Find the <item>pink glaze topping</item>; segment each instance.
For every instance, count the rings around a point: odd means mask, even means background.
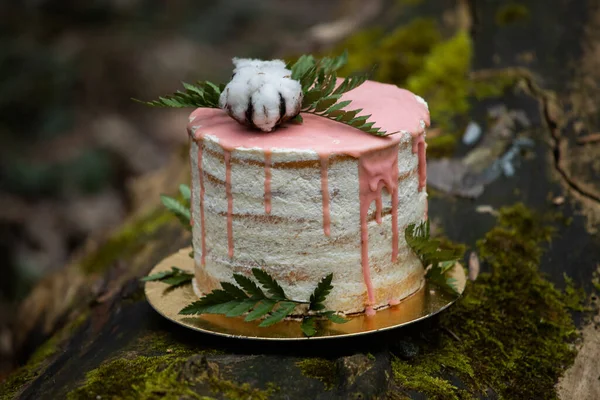
[[[287,124],[270,133],[254,132],[235,122],[220,109],[198,109],[192,113],[189,129],[190,135],[201,145],[206,135],[216,138],[223,149],[226,168],[226,194],[228,203],[227,226],[229,257],[233,257],[234,250],[232,221],[233,209],[233,199],[231,187],[231,152],[240,148],[259,148],[265,152],[265,179],[264,183],[265,213],[271,213],[271,153],[273,149],[312,150],[318,154],[321,164],[321,185],[323,208],[323,227],[325,235],[330,236],[330,222],[328,182],[328,158],[333,155],[347,155],[359,159],[359,185],[361,232],[361,249],[362,269],[368,300],[365,309],[366,315],[373,315],[376,301],[370,276],[368,249],[368,211],[374,200],[376,205],[376,222],[382,223],[382,189],[386,189],[392,198],[392,261],[396,260],[398,253],[398,154],[397,145],[410,134],[412,140],[412,153],[418,155],[419,192],[426,186],[426,144],[424,140],[425,128],[430,124],[428,108],[410,92],[391,85],[368,81],[343,96],[342,100],[353,100],[348,109],[364,108],[363,114],[371,114],[371,120],[389,133],[399,132],[388,137],[376,137],[346,125],[310,114],[303,114],[304,121],[301,125]],[[202,228],[202,256],[204,264],[205,249],[204,240],[205,232]],[[203,187],[200,201],[203,202]],[[202,172],[199,178],[202,186]]]

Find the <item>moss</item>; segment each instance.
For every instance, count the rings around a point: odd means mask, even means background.
[[[582,287],[576,287],[573,279],[564,274],[565,285],[564,294],[564,300],[565,306],[574,311],[588,311],[589,309],[585,305],[587,298],[585,291]]]
[[[444,39],[434,18],[417,18],[388,34],[380,29],[370,29],[359,32],[341,44],[337,50],[347,49],[349,53],[349,64],[341,71],[341,75],[360,70],[367,70],[377,65],[373,78],[378,81],[390,83],[407,88],[427,99],[432,115],[432,121],[446,133],[457,134],[459,129],[455,126],[455,119],[465,117],[469,108],[469,97],[472,90],[468,77],[471,59],[472,43],[467,33],[460,31],[448,39]],[[441,154],[446,155],[452,152],[456,141],[447,136],[441,139],[442,150]]]
[[[488,98],[500,97],[509,89],[515,87],[519,80],[520,79],[513,74],[504,72],[501,70],[496,71],[485,79],[473,80],[471,83],[471,90],[474,97],[478,100],[482,100]]]
[[[498,26],[504,26],[527,20],[529,19],[529,10],[525,5],[512,2],[511,3],[503,5],[498,9],[495,15],[495,21]]]
[[[89,314],[83,313],[64,327],[50,338],[35,351],[28,361],[26,365],[20,368],[10,375],[0,386],[0,400],[11,399],[30,382],[42,373],[50,358],[58,352],[62,343],[76,331],[87,319]]]
[[[0,385],[0,400],[9,400],[14,398],[16,394],[22,390],[23,386],[37,377],[41,371],[38,365],[30,365],[28,364],[14,372],[3,382]]]
[[[420,70],[423,65],[425,57],[430,52],[434,45],[441,41],[441,35],[433,19],[418,18],[388,34],[377,28],[360,31],[342,43],[336,51],[337,52],[347,49],[349,53],[348,64],[339,72],[343,75],[359,70],[370,70],[374,65],[378,65],[374,77],[378,81],[400,84],[404,83],[410,75]]]
[[[231,381],[220,379],[215,377],[211,377],[210,382],[211,389],[215,394],[219,394],[223,396],[227,399],[236,400],[240,399],[257,400],[267,400],[275,389],[274,386],[270,386],[267,390],[263,391],[253,388],[247,383],[242,384],[240,385]]]
[[[452,127],[452,120],[457,114],[464,115],[469,111],[469,87],[468,76],[472,55],[472,44],[469,36],[465,31],[460,31],[448,40],[436,44],[424,60],[423,67],[408,78],[406,85],[408,89],[426,98],[430,105],[432,120],[436,121],[439,126],[447,130]]]
[[[303,375],[321,381],[324,385],[326,390],[330,390],[334,388],[337,383],[337,368],[335,362],[320,358],[308,358],[296,363],[296,364],[300,369]]]
[[[436,399],[456,399],[483,396],[491,390],[501,398],[519,399],[532,398],[556,399],[555,385],[560,375],[573,361],[575,352],[570,344],[575,338],[576,331],[564,300],[565,295],[546,280],[538,268],[545,243],[551,239],[554,229],[520,203],[512,207],[499,209],[498,224],[477,243],[481,262],[489,266],[491,273],[481,273],[477,281],[469,283],[461,299],[440,318],[440,330],[434,338],[420,339],[421,354],[409,362],[393,359],[395,381],[406,390],[416,390]],[[466,386],[458,389],[448,376],[458,377]]]
[[[239,399],[266,400],[274,390],[271,386],[266,391],[253,388],[248,384],[240,385],[234,382],[220,378],[215,374],[198,372],[197,375],[187,376],[182,371],[186,362],[185,356],[191,353],[183,351],[159,356],[136,356],[130,359],[126,358],[119,358],[103,363],[97,368],[87,373],[85,380],[82,386],[70,392],[67,397],[70,400],[96,398],[143,399],[178,399],[182,397],[198,399],[213,398],[197,394],[201,392],[216,395],[220,398],[229,399]]]
[[[103,271],[120,258],[131,256],[137,252],[147,242],[148,238],[160,228],[174,218],[164,209],[160,208],[139,219],[132,222],[126,225],[118,232],[112,236],[96,251],[91,254],[81,261],[80,266],[85,273],[91,273]]]
[[[398,384],[405,388],[426,394],[431,398],[439,398],[456,399],[463,398],[467,395],[466,391],[459,389],[441,375],[445,370],[460,371],[462,376],[473,380],[474,376],[474,372],[466,355],[458,353],[449,347],[446,349],[442,349],[436,352],[434,357],[422,357],[416,362],[409,362],[403,361],[398,358],[394,358],[392,362],[393,373]]]

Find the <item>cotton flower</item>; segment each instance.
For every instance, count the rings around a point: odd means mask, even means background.
[[[233,62],[235,66],[233,77],[221,94],[218,105],[239,123],[268,132],[272,131],[274,127],[296,116],[300,112],[303,96],[301,86],[299,82],[291,78],[291,71],[286,68],[284,62],[280,60],[264,61],[259,60],[234,58]]]

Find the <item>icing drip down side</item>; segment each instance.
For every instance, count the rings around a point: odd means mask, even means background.
[[[398,149],[396,145],[389,148],[362,155],[359,159],[359,185],[360,207],[361,241],[361,260],[364,280],[367,289],[368,301],[366,309],[367,315],[372,315],[376,312],[372,308],[376,301],[370,274],[368,237],[369,237],[367,216],[371,203],[376,202],[376,220],[380,225],[382,210],[382,191],[384,187],[392,196],[392,208],[391,212],[392,220],[392,261],[396,261],[398,253],[398,225],[397,221],[398,209]]]

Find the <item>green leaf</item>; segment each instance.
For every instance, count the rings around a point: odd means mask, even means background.
[[[261,327],[267,327],[272,325],[283,320],[287,316],[295,309],[297,303],[287,301],[283,301],[278,304],[278,308],[273,312],[258,325]]]
[[[278,300],[285,300],[286,298],[284,291],[274,278],[273,278],[266,272],[262,270],[257,268],[253,268],[252,271],[254,276],[258,281],[267,291],[271,295],[273,299]]]
[[[304,317],[301,324],[301,329],[305,336],[310,337],[314,336],[316,333],[316,319],[313,317]]]
[[[328,311],[322,314],[328,318],[331,322],[339,324],[341,324],[349,322],[350,320],[343,317],[333,311]]]
[[[252,299],[247,299],[240,302],[240,303],[225,314],[228,317],[235,317],[240,316],[247,312],[251,309],[256,305],[257,301]]]
[[[434,283],[440,287],[443,290],[451,294],[460,294],[458,290],[457,283],[456,279],[447,277],[439,268],[433,267],[427,271],[426,277],[429,281]]]
[[[191,217],[189,209],[186,206],[175,199],[166,195],[161,195],[161,200],[164,206],[173,214],[174,214],[187,229],[190,229],[190,223]]]
[[[299,114],[298,113],[291,121],[291,122],[299,124],[302,124],[303,122],[303,117]]]
[[[255,306],[253,310],[246,316],[245,321],[249,322],[260,318],[268,314],[275,306],[276,302],[272,300],[263,300],[256,306]]]
[[[207,294],[200,299],[203,305],[213,305],[225,303],[235,299],[229,293],[224,290],[216,289],[211,292]]]
[[[178,91],[170,95],[161,97],[157,100],[149,101],[148,102],[135,99],[132,99],[139,103],[155,107],[184,108],[195,108],[199,107],[218,108],[218,102],[221,91],[221,88],[209,82],[198,82],[197,85],[193,85],[185,83],[182,84],[186,91],[184,92]]]
[[[321,86],[324,96],[331,96],[335,88],[337,81],[337,75],[334,71],[330,76],[328,76]],[[338,98],[342,96],[334,94],[332,95],[334,95],[338,97]]]
[[[145,277],[141,278],[141,281],[147,282],[150,281],[159,281],[166,277],[174,275],[174,271],[165,270],[167,271],[162,271],[155,274],[149,275]]]
[[[302,107],[303,110],[310,107],[322,97],[322,91],[318,90],[313,90],[308,92],[304,95]]]
[[[317,102],[314,108],[315,112],[321,112],[326,110],[336,103],[337,99],[338,100],[339,96],[333,96],[331,97],[323,98]]]
[[[326,299],[327,295],[330,293],[333,288],[331,284],[333,276],[331,272],[319,282],[310,297],[310,304],[309,309],[317,311],[324,309],[324,305],[322,304]]]
[[[203,304],[202,299],[191,304],[180,311],[179,314],[184,315],[207,314],[226,314],[234,308],[239,305],[240,301],[232,300],[228,302],[217,304]]]
[[[194,275],[176,267],[172,267],[170,271],[163,271],[140,279],[145,282],[152,281],[159,281],[166,284],[170,285],[174,288],[190,282],[193,279]]]
[[[181,274],[180,274],[167,277],[161,280],[161,282],[171,285],[173,287],[178,287],[184,284],[191,283],[192,280],[194,276],[193,274],[185,273]]]
[[[233,284],[232,284],[228,282],[221,282],[221,287],[229,294],[234,298],[239,300],[243,300],[248,298],[248,295],[241,289]]]
[[[179,186],[179,190],[182,196],[185,200],[189,202],[191,198],[191,192],[190,187],[184,184],[182,184]]]
[[[354,127],[358,127],[362,126],[371,115],[368,115],[364,116],[360,116],[349,121],[350,125]]]
[[[410,224],[405,231],[405,238],[408,244],[421,260],[425,267],[431,266],[427,271],[426,278],[440,286],[445,291],[458,294],[458,290],[457,281],[453,278],[447,276],[447,272],[451,269],[462,256],[462,252],[458,250],[439,249],[441,243],[437,240],[430,238],[430,227],[429,220],[418,225]]]
[[[296,80],[300,80],[315,64],[315,58],[311,55],[302,55],[291,68],[292,74],[292,79]]]
[[[352,120],[356,115],[362,111],[362,109],[355,109],[357,110],[347,111],[340,120],[342,122],[348,122]]]
[[[335,111],[336,111],[340,110],[349,105],[352,101],[350,100],[344,100],[346,101],[342,101],[335,104],[323,113],[323,115],[328,116]]]
[[[258,286],[256,283],[249,278],[243,275],[239,274],[234,274],[233,276],[237,284],[251,296],[255,298],[261,299],[266,297],[262,290]]]

